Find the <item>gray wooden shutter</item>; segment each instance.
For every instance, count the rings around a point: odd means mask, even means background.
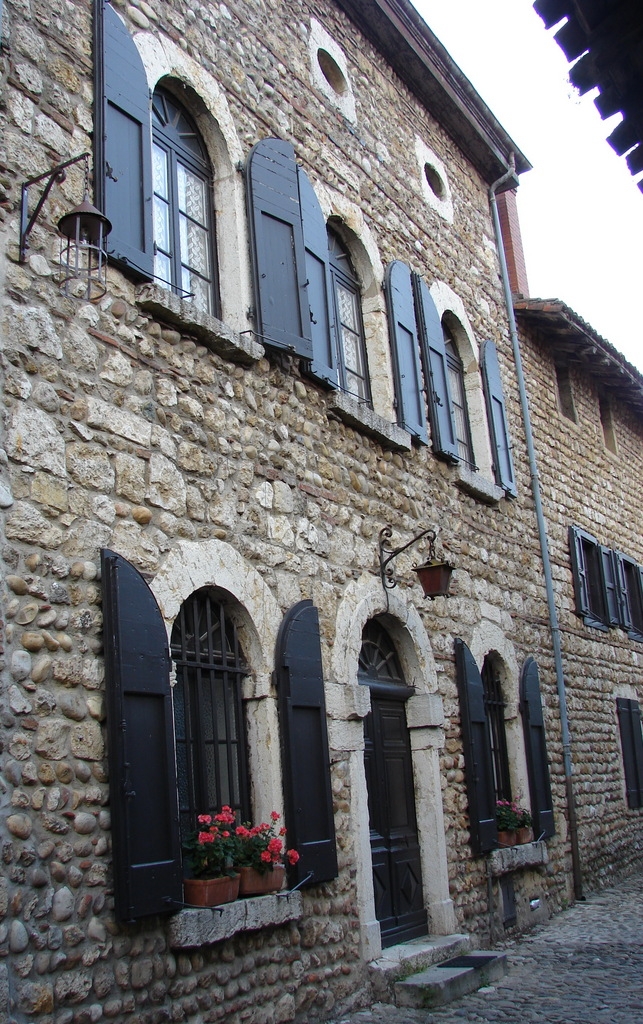
[[[438,312],[426,282],[415,272],[412,276],[416,315],[427,394],[432,440],[432,448],[436,455],[450,462],[457,462],[459,457],[454,414],[449,385],[446,351],[442,326]]]
[[[618,573],[616,562],[616,553],[601,544],[600,551],[603,579],[605,588],[607,621],[609,625],[617,625],[620,620]]]
[[[641,716],[638,701],[630,700],[623,698],[617,698],[617,709],[621,739],[627,799],[629,808],[637,808],[643,806],[643,739],[641,729]]]
[[[144,67],[137,48],[124,23],[112,7],[106,4],[104,8],[104,38],[103,61],[104,89],[103,103],[104,131],[104,212],[113,225],[107,240],[107,250],[111,258],[139,277],[150,279],[153,275],[153,204],[150,95]]]
[[[465,769],[469,809],[471,843],[474,854],[480,855],[497,847],[496,804],[491,752],[482,678],[472,654],[466,644],[461,639],[455,638],[455,654],[465,762]]]
[[[288,350],[309,360],[313,358],[311,327],[306,285],[306,265],[300,207],[297,167],[293,145],[275,138],[267,138],[253,146],[248,163],[248,198],[254,272],[257,327],[262,342],[273,347]]]
[[[481,360],[483,383],[489,423],[493,465],[496,482],[510,495],[517,496],[516,483],[504,397],[496,347],[492,341],[487,341],[483,344]]]
[[[397,405],[397,418],[400,425],[424,444],[428,444],[419,357],[419,342],[416,322],[410,268],[400,261],[394,261],[387,267],[385,279],[385,291],[387,302]]]
[[[284,784],[288,846],[298,849],[300,861],[289,869],[289,878],[293,884],[301,883],[311,873],[308,885],[337,878],[338,869],[330,776],[330,769],[318,613],[311,601],[302,601],[290,609],[283,620],[278,638],[276,659],[284,773]]]
[[[527,761],[532,818],[535,839],[553,836],[555,831],[548,759],[540,689],[538,665],[532,657],[526,660],[522,671],[520,689],[520,710],[522,715]]]
[[[336,328],[328,252],[328,237],[325,219],[313,187],[304,170],[298,166],[298,182],[307,278],[307,298],[309,310],[313,358],[307,369],[308,373],[325,385],[336,388],[338,384]]]
[[[577,614],[584,616],[591,614],[590,604],[589,585],[583,545],[583,533],[578,527],[571,525],[569,529],[569,543]]]
[[[169,679],[170,661],[165,626],[153,594],[139,572],[119,554],[104,548],[101,553],[102,566],[108,748],[116,914],[123,921],[176,910],[182,900],[182,876],[171,691]]]

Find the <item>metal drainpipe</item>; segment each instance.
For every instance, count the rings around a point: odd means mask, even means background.
[[[489,199],[492,215],[507,314],[509,323],[528,453],[531,480],[545,580],[550,629],[552,638],[558,693],[569,826],[575,898],[583,901],[581,864],[578,841],[578,828],[572,781],[572,758],[560,633],[552,577],[546,526],[542,507],[539,478],[527,395],[510,285],[496,199],[496,193],[499,187],[515,174],[515,155],[511,153],[509,170],[492,184],[489,190]]]

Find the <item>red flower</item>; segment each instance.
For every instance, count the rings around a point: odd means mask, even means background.
[[[260,855],[260,859],[264,862],[271,862],[272,858],[271,855],[268,850],[263,850]]]
[[[275,837],[270,840],[267,848],[271,854],[277,854],[281,853],[283,845],[281,840]]]
[[[273,822],[276,822],[280,817],[279,813],[275,811],[272,811],[270,815],[271,818]]]
[[[202,844],[206,844],[214,842],[214,836],[209,832],[200,832],[198,836],[198,841]]]
[[[197,820],[200,824],[210,824],[212,820],[211,815],[202,814],[204,815],[198,815]]]
[[[299,861],[300,857],[299,853],[295,849],[287,850],[287,858],[290,865],[294,865]]]

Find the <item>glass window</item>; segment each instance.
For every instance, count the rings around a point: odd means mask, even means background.
[[[492,656],[486,655],[481,672],[483,686],[484,700],[490,743],[496,800],[512,800],[505,727],[505,703],[503,696],[500,674]]]
[[[448,324],[443,319],[442,325],[445,346],[451,398],[455,421],[458,455],[461,461],[475,469],[475,466],[464,380],[464,368],[458,352],[454,335]]]
[[[215,813],[225,804],[237,812],[238,819],[243,821],[251,818],[248,780],[246,740],[241,698],[241,681],[247,670],[234,625],[226,615],[224,608],[208,589],[195,592],[182,605],[172,631],[171,652],[176,672],[173,694],[180,819],[182,836],[194,827],[196,814]]]
[[[335,315],[339,350],[338,369],[342,389],[359,399],[370,404],[371,399],[365,341],[361,312],[361,295],[359,282],[352,266],[348,252],[337,235],[329,228],[328,233],[328,245],[331,275],[333,283]]]
[[[156,89],[153,99],[153,153],[155,274],[161,284],[194,303],[201,312],[218,313],[217,283],[215,269],[215,244],[211,213],[212,178],[205,148],[191,119],[173,97],[163,89]]]

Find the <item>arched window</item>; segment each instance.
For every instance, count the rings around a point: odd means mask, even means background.
[[[493,656],[489,654],[485,657],[481,673],[490,746],[496,800],[512,800],[505,724],[505,702],[503,697],[501,679],[497,664]]]
[[[328,227],[328,241],[329,263],[333,287],[335,311],[336,332],[339,348],[338,367],[341,387],[349,393],[370,404],[371,400],[364,331],[361,312],[361,293],[359,281],[353,268],[348,251],[338,236],[332,229]]]
[[[368,685],[377,683],[407,687],[396,651],[388,634],[376,620],[370,620],[363,629],[362,640],[362,645],[359,658],[358,677],[359,681]]]
[[[457,441],[458,455],[461,461],[474,468],[475,464],[464,381],[464,368],[458,352],[455,336],[447,321],[443,318],[442,325],[446,354],[450,393],[454,416]]]
[[[160,282],[182,297],[193,302],[200,311],[216,315],[218,308],[214,233],[212,221],[212,175],[205,147],[191,118],[172,95],[164,89],[156,88],[152,104],[153,160],[153,187],[155,275]]]
[[[248,777],[247,748],[241,698],[241,681],[248,670],[239,644],[236,627],[226,614],[224,606],[209,589],[202,589],[191,595],[182,605],[172,631],[171,652],[177,675],[173,695],[181,835],[194,827],[196,815],[202,813],[216,813],[225,803],[237,812],[240,820],[249,820],[251,816]]]

